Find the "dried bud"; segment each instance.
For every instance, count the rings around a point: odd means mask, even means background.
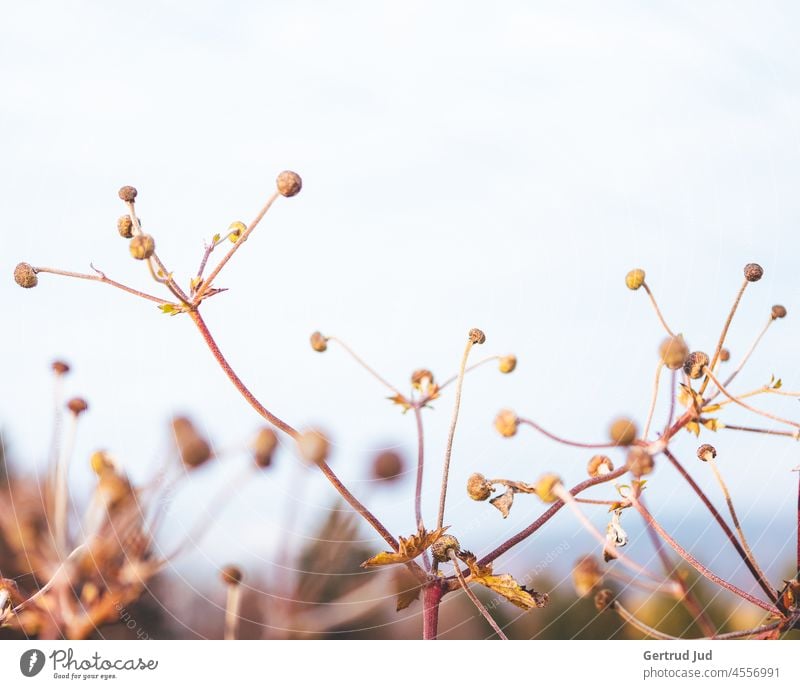
[[[136,198],[138,193],[135,187],[131,186],[124,186],[119,189],[118,194],[121,200],[127,203],[133,203]]]
[[[597,593],[594,600],[595,606],[598,612],[603,612],[609,609],[612,609],[615,603],[615,597],[613,593],[610,589],[603,589]]]
[[[212,457],[212,451],[210,445],[197,430],[192,422],[187,417],[175,417],[172,421],[172,428],[177,447],[182,461],[188,468],[195,468],[202,465]]]
[[[401,476],[404,470],[404,462],[401,456],[396,452],[388,450],[378,453],[373,460],[372,473],[374,478],[378,480],[391,481],[396,479]]]
[[[507,408],[499,412],[496,417],[494,423],[496,429],[503,437],[511,437],[516,434],[519,420],[515,413]]]
[[[16,265],[14,272],[14,280],[19,286],[27,289],[35,287],[38,283],[38,278],[35,269],[30,264],[22,262]]]
[[[460,552],[460,545],[457,539],[453,536],[445,534],[436,540],[431,547],[431,553],[435,561],[442,563],[450,561],[449,552],[451,549],[456,553]]]
[[[243,581],[243,574],[240,568],[233,565],[228,565],[221,570],[220,575],[223,582],[229,586],[238,586]]]
[[[61,376],[66,375],[70,370],[70,366],[66,362],[59,360],[55,360],[51,365],[52,369],[56,375]]]
[[[302,182],[301,178],[297,173],[290,171],[282,171],[276,179],[278,192],[285,197],[290,197],[294,196],[300,192],[302,187]]]
[[[430,370],[424,369],[416,369],[411,376],[411,382],[413,387],[419,389],[424,385],[431,385],[434,381],[434,375]]]
[[[119,233],[121,237],[129,239],[133,237],[133,223],[132,219],[130,215],[123,215],[118,219],[117,224],[117,228]]]
[[[662,341],[659,350],[662,362],[671,370],[677,370],[681,368],[689,354],[688,348],[682,336],[678,335],[679,336],[669,337]]]
[[[149,258],[154,254],[155,248],[155,243],[152,235],[142,234],[132,238],[129,245],[129,250],[132,257],[137,260],[144,260]]]
[[[744,275],[747,281],[751,282],[755,282],[761,279],[763,275],[763,268],[758,264],[754,263],[750,263],[745,266],[744,271]]]
[[[301,433],[297,439],[297,444],[300,455],[304,460],[310,464],[320,464],[326,461],[328,457],[330,449],[330,444],[326,436],[320,430],[311,429]]]
[[[322,352],[326,351],[327,347],[327,338],[320,333],[319,331],[315,331],[310,337],[310,342],[312,349],[318,352]]]
[[[485,335],[483,331],[477,328],[472,328],[469,332],[469,337],[470,341],[474,344],[484,344],[486,339]]]
[[[785,307],[781,305],[774,305],[771,310],[771,316],[773,320],[783,318],[787,315],[787,311]]]
[[[88,409],[88,404],[85,399],[80,398],[76,397],[69,400],[67,404],[67,408],[76,416],[77,416],[84,412]]]
[[[700,460],[706,462],[712,459],[716,458],[717,454],[715,447],[709,444],[703,444],[697,448],[697,455]]]
[[[241,237],[243,233],[247,231],[247,226],[243,222],[239,221],[235,221],[229,225],[228,230],[228,238],[232,243],[236,243]]]
[[[726,348],[721,348],[719,356],[719,360],[722,362],[727,362],[730,358],[730,351]]]
[[[257,434],[252,442],[251,447],[256,465],[260,468],[266,468],[270,466],[274,452],[278,443],[278,439],[276,434],[270,427],[263,427]]]
[[[645,449],[641,447],[633,447],[629,452],[627,458],[628,469],[633,476],[637,478],[650,474],[654,469],[654,459],[650,453]]]
[[[467,483],[467,492],[470,498],[477,501],[483,501],[489,498],[493,491],[494,490],[491,483],[481,473],[474,473],[469,476]]]
[[[645,278],[645,271],[641,269],[633,269],[626,274],[625,281],[627,287],[632,290],[637,290],[644,284]]]
[[[703,370],[709,363],[709,359],[708,355],[700,351],[690,353],[683,365],[684,372],[692,379],[699,379],[703,374]]]
[[[93,472],[99,476],[105,472],[115,468],[115,464],[107,452],[101,450],[99,451],[95,451],[90,457],[90,466]]]
[[[515,370],[517,363],[517,359],[515,355],[510,354],[500,358],[499,363],[499,368],[500,372],[505,374],[513,372]]]
[[[560,477],[554,474],[544,474],[537,482],[534,487],[536,495],[543,501],[547,503],[558,501],[558,497],[554,492],[554,488],[561,483]]]
[[[621,417],[613,421],[609,429],[609,435],[612,442],[619,446],[630,446],[636,439],[638,432],[636,425],[630,418]]]
[[[597,454],[591,457],[586,468],[590,477],[597,477],[612,472],[614,468],[613,464],[610,458],[604,455]]]
[[[578,596],[585,597],[595,589],[602,581],[602,572],[598,561],[593,555],[586,555],[575,562],[572,573],[574,587]]]

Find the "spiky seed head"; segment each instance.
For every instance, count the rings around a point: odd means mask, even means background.
[[[727,362],[730,358],[730,351],[726,348],[721,348],[719,356],[719,360],[722,362]]]
[[[56,360],[50,365],[53,371],[56,375],[61,376],[66,375],[70,370],[69,364],[65,362],[60,360]]]
[[[709,358],[707,354],[701,351],[696,351],[689,354],[683,365],[684,372],[692,379],[698,379],[703,376],[703,370],[709,363]]]
[[[710,444],[705,443],[699,446],[697,450],[697,457],[702,461],[706,462],[712,459],[716,458],[717,454],[715,447]]]
[[[262,427],[256,435],[251,444],[251,448],[253,452],[253,457],[256,464],[259,468],[268,468],[271,464],[273,455],[278,443],[278,437],[272,428],[266,427]]]
[[[119,189],[118,194],[121,200],[127,203],[134,203],[138,193],[136,188],[132,186],[124,186]]]
[[[301,433],[297,439],[297,444],[300,455],[304,460],[310,464],[320,464],[326,461],[329,455],[330,449],[330,444],[324,433],[317,429],[310,429]]]
[[[77,416],[88,410],[88,404],[86,400],[80,397],[76,397],[69,400],[67,404],[67,408],[76,416]]]
[[[278,191],[283,197],[291,197],[296,195],[301,191],[302,185],[302,179],[296,172],[286,170],[280,173],[277,178],[276,182]]]
[[[634,421],[626,417],[620,417],[613,421],[609,428],[609,435],[612,442],[617,445],[622,446],[629,446],[635,441],[638,434],[637,426]]]
[[[512,354],[508,354],[500,358],[499,363],[499,369],[501,373],[507,374],[513,372],[515,369],[517,364],[517,360],[516,356]]]
[[[486,340],[486,337],[483,331],[477,328],[472,328],[469,332],[469,337],[470,341],[474,344],[484,344]]]
[[[632,290],[637,290],[644,284],[645,278],[645,271],[637,268],[630,271],[626,274],[625,281],[627,287]]]
[[[558,498],[553,489],[562,482],[560,478],[557,474],[548,473],[540,477],[534,486],[535,493],[542,501],[548,503],[555,502]]]
[[[755,282],[761,279],[764,273],[763,269],[759,264],[755,263],[748,263],[744,268],[744,275],[747,281],[751,282]]]
[[[609,456],[598,454],[591,457],[587,465],[587,471],[590,477],[597,477],[611,472],[615,469]]]
[[[774,320],[786,317],[787,313],[786,308],[782,305],[774,305],[771,310],[771,316],[773,320]]]
[[[513,411],[506,409],[499,411],[496,417],[494,423],[496,429],[503,437],[511,437],[516,434],[519,421],[518,417]]]
[[[239,567],[232,565],[228,565],[221,570],[220,575],[223,582],[229,586],[239,586],[243,580],[243,572]]]
[[[27,263],[21,262],[15,267],[14,274],[14,280],[19,286],[27,289],[35,287],[38,283],[38,279],[35,268]]]
[[[141,234],[132,238],[129,245],[129,250],[132,257],[137,260],[144,260],[149,258],[155,253],[155,243],[154,239],[151,235]]]
[[[630,473],[637,478],[650,474],[654,470],[655,464],[653,456],[644,448],[640,447],[633,447],[629,452],[627,458],[627,463]]]
[[[327,338],[320,333],[319,331],[315,331],[310,337],[310,343],[313,350],[318,352],[322,352],[326,351],[327,347]]]
[[[573,582],[576,592],[579,597],[585,597],[595,589],[602,581],[602,572],[598,559],[591,555],[586,555],[576,561],[573,567],[572,574]]]
[[[404,473],[405,463],[399,453],[391,450],[387,450],[377,454],[373,459],[372,474],[375,479],[382,481],[392,481],[400,477]]]
[[[667,368],[671,370],[677,370],[682,367],[689,353],[688,347],[683,337],[679,335],[673,337],[669,337],[662,341],[659,350],[661,359]]]
[[[493,491],[492,485],[482,473],[472,473],[467,480],[467,492],[470,498],[476,501],[483,501],[489,498]]]
[[[121,237],[129,239],[133,237],[133,222],[130,215],[124,215],[118,218],[117,225],[118,232]]]
[[[431,553],[435,561],[442,563],[450,561],[449,552],[451,549],[456,553],[460,553],[460,545],[456,537],[446,534],[443,535],[434,542],[431,547]]]
[[[614,607],[615,601],[615,597],[613,593],[610,589],[603,589],[597,593],[594,600],[595,606],[598,612],[603,612]]]
[[[213,454],[210,444],[202,436],[188,417],[179,416],[172,419],[172,428],[175,440],[182,462],[190,469],[197,468],[212,458]]]

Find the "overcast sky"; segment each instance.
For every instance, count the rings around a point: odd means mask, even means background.
[[[219,371],[187,318],[162,316],[153,305],[100,285],[42,276],[38,289],[22,292],[9,277],[18,261],[87,271],[90,262],[121,281],[156,290],[115,230],[121,184],[138,187],[138,210],[169,268],[184,280],[197,266],[205,238],[257,213],[281,169],[297,169],[305,183],[299,197],[281,200],[218,281],[230,291],[206,303],[206,319],[237,371],[272,410],[298,426],[320,424],[335,438],[334,468],[353,482],[364,478],[372,449],[396,444],[412,459],[414,422],[385,400],[386,392],[334,346],[322,356],[310,350],[307,336],[316,329],[344,338],[388,379],[404,386],[413,368],[429,367],[442,379],[455,371],[469,327],[482,327],[488,339],[476,355],[516,352],[519,370],[506,377],[489,368],[469,376],[454,450],[451,522],[468,521],[492,508],[468,501],[461,486],[472,470],[526,481],[554,469],[570,484],[582,479],[588,452],[563,449],[528,431],[506,441],[491,430],[496,410],[507,406],[577,440],[604,440],[609,420],[622,412],[644,421],[662,332],[642,292],[628,292],[622,279],[630,268],[643,267],[670,323],[697,349],[712,350],[748,261],[762,263],[766,277],[748,290],[729,336],[734,359],[743,353],[777,301],[786,305],[790,316],[772,329],[737,388],[742,392],[780,375],[789,389],[800,389],[797,349],[800,80],[797,46],[800,13],[794,3],[659,3],[423,2],[6,3],[0,25],[0,228],[0,299],[4,315],[0,421],[18,464],[36,466],[46,452],[51,409],[49,362],[61,356],[75,367],[67,387],[91,402],[77,445],[76,486],[88,479],[85,458],[99,446],[111,450],[139,477],[167,451],[170,414],[189,413],[222,448],[244,442],[260,422]],[[797,444],[724,431],[712,437],[743,513],[777,518],[769,538],[790,541]],[[299,500],[287,446],[273,475],[244,491],[218,531],[241,536],[201,555],[213,565],[234,557],[269,558],[268,536],[261,527],[284,499]],[[447,394],[426,417],[429,461],[426,516],[432,521],[452,396]],[[650,484],[654,508],[673,520],[693,502],[662,461]],[[397,534],[413,530],[410,477],[380,498],[377,510]],[[478,550],[519,530],[541,508],[522,500],[507,521],[493,520],[467,546]],[[677,449],[712,495],[719,496],[706,468],[692,461],[697,441],[682,435]],[[299,472],[316,486],[303,494],[305,513],[328,506],[332,494],[311,472]],[[769,409],[796,417],[797,401],[768,399]],[[209,471],[205,483],[219,483],[230,467]],[[575,527],[566,515],[554,528]],[[536,543],[521,549],[534,561]]]

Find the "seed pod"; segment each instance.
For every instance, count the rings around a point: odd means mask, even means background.
[[[200,466],[213,457],[210,445],[197,430],[193,423],[187,417],[175,417],[172,421],[172,427],[177,447],[182,461],[190,470]]]
[[[129,250],[132,257],[137,260],[144,260],[149,258],[154,254],[155,248],[155,243],[152,235],[142,234],[132,238],[129,245]]]
[[[70,366],[66,362],[59,360],[55,360],[51,365],[52,369],[56,375],[61,376],[66,375],[70,370]]]
[[[560,477],[554,474],[550,473],[542,476],[537,482],[534,487],[535,493],[543,502],[549,503],[557,501],[558,497],[553,491],[554,488],[561,483]]]
[[[612,609],[615,603],[615,597],[613,593],[610,589],[603,589],[597,593],[594,600],[595,606],[598,612],[603,612],[609,609]]]
[[[500,372],[505,374],[513,372],[515,370],[517,363],[517,359],[515,355],[510,354],[500,358],[499,363],[499,368]]]
[[[233,565],[228,565],[221,570],[220,575],[223,582],[229,586],[238,586],[243,580],[243,573],[240,568]]]
[[[587,470],[590,477],[597,477],[612,472],[614,468],[612,461],[608,456],[598,454],[591,457],[587,466]]]
[[[486,337],[483,331],[477,328],[472,328],[469,332],[469,337],[470,341],[474,344],[485,344]]]
[[[460,552],[460,545],[457,539],[453,536],[445,534],[436,540],[431,547],[431,553],[435,561],[441,563],[448,562],[450,559],[448,554],[451,549],[456,553]]]
[[[276,434],[270,427],[263,427],[257,434],[252,442],[251,447],[253,454],[254,461],[259,468],[266,468],[270,466],[274,452],[278,443],[278,439]]]
[[[677,370],[681,368],[689,354],[688,348],[682,336],[678,335],[679,336],[669,337],[662,341],[659,350],[662,362],[671,370]]]
[[[129,239],[133,237],[133,223],[132,219],[130,215],[123,215],[118,219],[117,224],[117,228],[119,233],[121,237]]]
[[[747,281],[751,282],[755,282],[761,279],[763,275],[763,268],[759,264],[755,263],[748,263],[744,268],[744,275]]]
[[[496,416],[494,424],[497,431],[504,437],[511,437],[516,434],[519,420],[515,413],[510,410],[506,409],[500,411]]]
[[[785,307],[781,305],[774,305],[771,310],[771,316],[773,320],[783,318],[787,315],[787,311]]]
[[[76,397],[69,400],[67,404],[67,408],[77,417],[88,409],[88,404],[85,399],[80,398]]]
[[[434,375],[430,370],[424,369],[416,369],[411,376],[411,383],[414,388],[419,389],[424,385],[431,385],[434,381]]]
[[[322,352],[326,351],[327,347],[327,338],[320,333],[319,331],[315,331],[310,337],[310,341],[312,349],[318,352]]]
[[[310,464],[320,464],[326,461],[328,457],[330,449],[330,444],[327,438],[321,431],[314,429],[310,429],[301,433],[297,439],[297,444],[300,455],[304,460]]]
[[[593,555],[587,555],[575,561],[572,572],[573,583],[578,597],[585,597],[595,589],[602,581],[602,572],[598,561]]]
[[[491,483],[481,473],[474,473],[469,476],[467,483],[467,492],[470,498],[476,501],[483,501],[489,498],[493,491],[494,490]]]
[[[627,287],[632,290],[637,290],[644,284],[645,278],[645,271],[641,269],[633,269],[626,274],[625,282]]]
[[[128,203],[133,203],[136,198],[138,193],[135,187],[131,186],[124,186],[119,189],[118,194],[121,200]]]
[[[388,450],[377,454],[373,461],[372,472],[374,479],[385,481],[392,481],[401,476],[404,470],[404,462],[402,457],[396,452]]]
[[[717,454],[715,447],[709,444],[703,444],[697,448],[697,457],[702,461],[706,462],[712,459],[716,458]]]
[[[292,171],[283,171],[278,176],[276,181],[278,192],[285,197],[292,197],[299,193],[302,187],[302,181],[300,176],[296,173]]]
[[[719,356],[719,360],[722,362],[727,362],[730,358],[730,351],[726,348],[721,348]]]
[[[684,372],[692,379],[697,379],[703,376],[703,370],[709,363],[709,358],[706,353],[699,351],[690,353],[683,365]]]
[[[38,283],[38,278],[35,269],[30,264],[22,262],[16,265],[14,272],[14,280],[19,286],[27,289],[35,287]]]
[[[633,447],[629,452],[627,458],[627,463],[630,473],[637,478],[650,474],[654,469],[654,459],[650,453],[645,449],[641,447]]]
[[[636,439],[638,432],[636,425],[631,419],[625,417],[621,417],[613,421],[609,429],[609,435],[612,442],[619,446],[630,446]]]

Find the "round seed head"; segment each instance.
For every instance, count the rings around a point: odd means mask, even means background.
[[[700,460],[706,462],[712,459],[716,458],[717,454],[715,447],[709,444],[703,444],[697,448],[697,455]]]
[[[587,470],[590,477],[597,477],[612,472],[614,468],[612,461],[608,456],[598,454],[591,457],[587,466]]]
[[[133,224],[132,219],[130,215],[123,215],[118,219],[117,224],[117,228],[119,233],[121,237],[129,239],[133,237]]]
[[[278,176],[276,181],[278,192],[285,197],[292,197],[299,193],[302,187],[302,181],[300,176],[296,173],[292,171],[283,171]]]
[[[636,439],[638,432],[636,425],[631,419],[625,417],[621,417],[613,421],[609,429],[609,435],[612,442],[617,445],[622,446],[630,446]]]
[[[132,238],[129,245],[129,250],[132,257],[137,260],[144,260],[149,258],[154,254],[155,248],[155,243],[152,235],[142,234]]]
[[[507,408],[499,412],[496,417],[494,423],[496,429],[503,437],[511,437],[516,434],[519,420],[515,413]]]
[[[699,351],[690,353],[683,365],[684,372],[692,379],[697,379],[703,376],[703,370],[709,363],[709,358],[706,353]]]
[[[416,389],[426,384],[433,384],[434,380],[434,375],[430,370],[424,369],[416,369],[411,376],[411,383]]]
[[[66,375],[70,370],[70,366],[66,362],[59,360],[55,360],[51,365],[52,369],[56,375],[61,376]]]
[[[548,503],[555,502],[558,498],[558,497],[553,490],[557,485],[561,484],[560,476],[550,473],[542,476],[537,482],[534,487],[536,495],[544,502]]]
[[[84,412],[88,409],[88,403],[82,398],[76,397],[69,400],[67,404],[67,408],[76,416],[77,416]]]
[[[393,481],[401,476],[405,468],[403,458],[396,452],[389,450],[377,453],[373,461],[372,472],[374,479],[385,481]]]
[[[501,373],[507,374],[512,372],[515,370],[517,363],[517,359],[515,355],[510,354],[500,358],[499,363],[499,369]]]
[[[175,417],[172,421],[172,428],[176,444],[182,461],[188,468],[192,469],[200,466],[212,458],[211,446],[198,431],[192,422],[187,417]]]
[[[726,348],[722,348],[720,351],[719,358],[721,362],[727,362],[730,358],[730,351]]]
[[[748,263],[744,268],[744,275],[747,281],[751,282],[755,282],[761,279],[763,275],[763,268],[759,264],[755,263]]]
[[[641,269],[633,269],[626,274],[625,281],[627,287],[632,290],[637,290],[644,284],[645,278],[645,271]]]
[[[270,466],[274,452],[278,443],[278,439],[276,434],[270,427],[263,427],[257,434],[252,442],[251,447],[256,465],[260,468],[266,468]]]
[[[679,336],[669,337],[662,341],[659,350],[662,362],[671,370],[677,370],[681,368],[689,354],[688,346],[682,336],[678,335]]]
[[[326,351],[327,347],[327,338],[320,333],[319,331],[315,331],[310,337],[310,343],[313,350],[318,352],[322,352]]]
[[[38,283],[38,278],[35,269],[30,264],[22,262],[16,265],[14,272],[14,280],[19,286],[27,289],[35,287]]]
[[[771,310],[771,316],[773,320],[780,319],[778,318],[783,318],[787,315],[787,311],[785,307],[781,305],[774,305]]]
[[[321,464],[327,460],[330,450],[330,444],[327,438],[321,431],[314,429],[310,429],[301,433],[297,439],[297,444],[300,455],[304,460],[310,464]]]
[[[243,581],[243,573],[240,568],[233,565],[228,565],[221,570],[220,575],[223,582],[229,586],[238,586]]]
[[[135,187],[131,186],[124,186],[119,189],[118,195],[122,201],[129,203],[134,203],[138,193]]]
[[[650,474],[654,469],[655,464],[654,459],[651,454],[641,447],[633,447],[629,452],[627,458],[627,462],[630,473],[637,478]]]
[[[486,337],[483,331],[477,328],[472,328],[469,332],[469,337],[470,341],[474,344],[482,344],[486,342]]]
[[[467,492],[470,498],[477,501],[483,501],[489,498],[493,491],[492,484],[481,473],[474,473],[469,476],[467,483]]]
[[[578,596],[585,597],[595,589],[602,581],[602,572],[598,561],[593,555],[586,555],[575,562],[572,573],[574,587]]]
[[[453,536],[445,534],[435,541],[431,547],[431,553],[435,561],[442,563],[450,561],[449,552],[451,549],[456,553],[460,552],[460,545],[457,539]]]
[[[594,600],[596,608],[598,612],[603,612],[613,607],[615,602],[615,597],[613,593],[610,589],[603,589],[597,593]]]

